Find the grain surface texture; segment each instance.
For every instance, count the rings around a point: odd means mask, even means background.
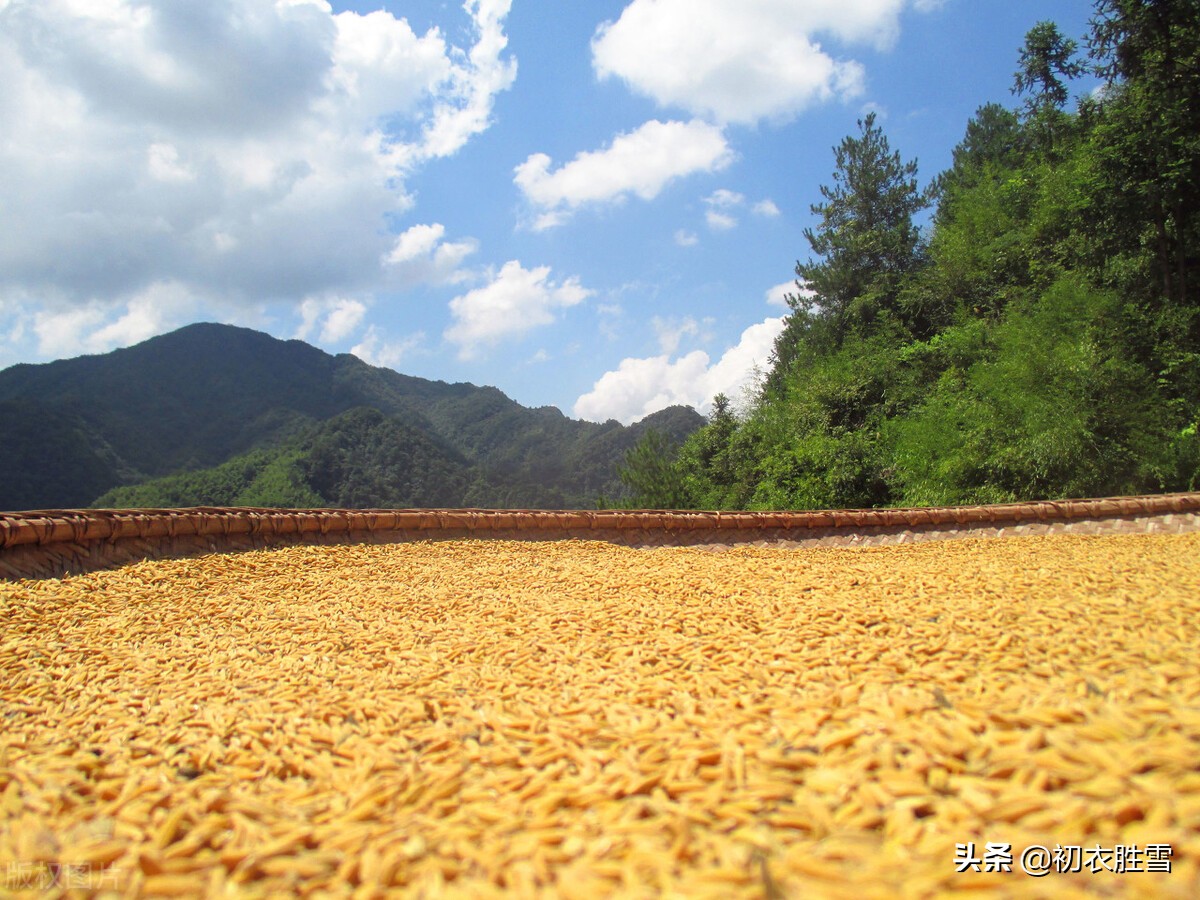
[[[850,549],[635,549],[596,542],[442,541],[384,545],[310,546],[151,562],[73,577],[0,583],[0,874],[20,866],[87,866],[119,895],[578,897],[777,897],[1084,896],[1197,897],[1200,887],[1200,533],[1174,535],[1040,536]],[[955,845],[959,843],[1172,845],[1171,874],[956,874]]]

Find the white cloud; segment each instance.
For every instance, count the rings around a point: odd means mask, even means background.
[[[674,239],[675,243],[681,247],[689,247],[694,246],[699,243],[699,238],[695,233],[680,229],[675,232]]]
[[[384,260],[395,283],[399,286],[408,286],[419,283],[436,284],[458,284],[471,278],[471,273],[461,268],[465,259],[477,250],[479,244],[473,239],[456,242],[444,242],[445,227],[439,223],[414,225],[398,236],[393,247]]]
[[[468,53],[469,65],[455,68],[449,94],[439,100],[424,136],[423,148],[429,156],[445,157],[458,151],[472,136],[485,130],[489,124],[495,96],[510,87],[516,81],[517,61],[501,59],[501,54],[508,43],[503,31],[504,21],[510,9],[511,0],[466,0],[464,7],[471,15],[478,29],[478,39]]]
[[[455,298],[449,303],[454,322],[445,332],[446,339],[459,346],[459,359],[473,358],[481,345],[493,345],[506,338],[519,337],[531,329],[552,323],[558,310],[577,305],[594,292],[582,287],[574,276],[558,284],[549,280],[550,268],[545,266],[526,270],[516,259],[506,263],[495,277],[487,284]]]
[[[319,323],[318,340],[324,344],[338,343],[354,332],[361,323],[367,310],[366,304],[356,299],[334,296],[321,298],[313,297],[306,298],[299,306],[301,322],[294,336],[301,340],[309,340]]]
[[[709,205],[714,208],[723,209],[738,207],[744,204],[745,198],[743,194],[727,189],[722,188],[713,192],[705,201]]]
[[[703,200],[710,206],[715,206],[716,209],[732,209],[736,206],[739,206],[746,202],[745,194],[741,194],[736,191],[732,191],[725,187],[720,187]]]
[[[708,207],[706,214],[706,221],[710,229],[717,231],[730,230],[737,226],[739,220],[730,212],[744,205],[745,199],[744,195],[727,189],[719,189],[703,200]]]
[[[21,228],[9,228],[0,244],[0,298],[37,297],[26,315],[105,329],[143,292],[158,284],[176,284],[201,303],[298,303],[307,296],[365,296],[415,276],[395,262],[386,220],[412,207],[404,182],[424,161],[453,153],[488,124],[495,95],[512,84],[516,65],[505,54],[504,22],[509,0],[468,0],[463,6],[471,43],[457,48],[436,28],[418,36],[407,21],[385,12],[335,14],[324,1],[225,0],[197,3],[154,0],[0,2],[0,209],[20,210]],[[448,279],[472,244],[442,243],[423,264],[430,277]]]
[[[136,343],[183,324],[194,305],[186,289],[176,283],[157,283],[149,286],[119,306],[94,302],[65,308],[36,310],[29,317],[37,343],[37,351],[43,357],[56,359],[103,352]]]
[[[731,347],[713,364],[705,351],[695,350],[672,361],[670,353],[648,358],[628,358],[595,382],[592,391],[580,397],[574,405],[574,415],[584,419],[601,422],[613,419],[629,424],[665,407],[678,404],[692,406],[706,413],[715,394],[724,393],[737,403],[753,385],[757,372],[765,370],[776,338],[783,328],[784,318],[769,318],[746,329],[735,346]]]
[[[616,21],[601,24],[592,41],[593,67],[599,78],[616,77],[663,106],[681,108],[719,122],[752,123],[765,119],[788,120],[815,103],[861,95],[866,73],[857,61],[835,58],[819,42],[827,37],[846,45],[864,44],[879,48],[891,46],[899,32],[899,15],[909,0],[759,0],[631,0]],[[916,9],[927,12],[938,6],[938,0],[915,0]]]
[[[735,404],[739,404],[747,390],[753,387],[756,379],[760,374],[765,374],[776,339],[784,328],[784,318],[767,319],[746,329],[742,334],[738,344],[726,351],[707,373],[707,395],[697,408],[707,413],[711,399],[718,393],[725,393]]]
[[[774,218],[780,216],[781,212],[777,205],[771,199],[767,198],[760,201],[753,206],[752,211],[757,215],[769,218]]]
[[[39,311],[33,317],[33,330],[37,337],[39,354],[54,359],[76,356],[88,352],[89,339],[100,330],[107,311],[93,304],[85,307],[78,307],[58,312]]]
[[[606,149],[579,153],[570,161],[551,173],[551,157],[541,153],[532,155],[516,168],[514,180],[527,199],[541,213],[533,226],[540,231],[561,224],[576,209],[584,205],[623,201],[630,193],[644,200],[654,199],[670,181],[695,173],[721,170],[733,160],[733,153],[720,129],[700,121],[683,122],[651,120],[633,131],[618,135]]]
[[[148,165],[151,176],[157,180],[165,182],[189,182],[195,180],[197,174],[179,160],[178,150],[173,145],[166,143],[154,143],[148,149]]]
[[[598,332],[610,342],[618,339],[618,326],[624,315],[624,309],[618,303],[606,303],[600,302],[593,307],[598,320],[597,324]]]
[[[397,19],[387,12],[380,10],[363,15],[342,13],[335,17],[336,39],[332,70],[327,75],[334,96],[323,98],[328,104],[352,107],[363,121],[370,121],[388,115],[410,112],[424,97],[434,94],[451,79],[454,69],[440,32],[432,30],[418,38],[405,19]]]
[[[293,337],[299,340],[308,340],[319,319],[325,310],[325,305],[318,298],[307,298],[299,306],[301,321]]]
[[[391,263],[404,263],[431,256],[444,236],[445,227],[438,223],[430,225],[421,224],[412,226],[397,237],[395,244],[388,256],[387,261]]]
[[[696,405],[701,398],[696,387],[707,374],[709,359],[704,351],[696,350],[673,362],[665,355],[647,358],[626,358],[620,362],[618,369],[607,372],[594,384],[592,391],[579,397],[574,406],[574,414],[581,419],[599,422],[615,419],[625,424],[630,424],[656,411],[675,404]]]
[[[766,300],[769,305],[783,307],[787,307],[786,295],[795,293],[796,287],[794,280],[781,283],[770,288],[765,293]]]
[[[364,335],[362,341],[351,348],[350,353],[368,364],[381,367],[396,369],[418,348],[424,343],[426,336],[424,332],[418,332],[395,341],[389,341],[381,337],[375,326],[371,324]]]
[[[657,316],[652,319],[651,324],[656,334],[661,353],[672,356],[677,350],[681,341],[684,336],[697,336],[700,332],[699,323],[692,317],[686,316],[681,319],[665,319]]]
[[[333,303],[326,317],[319,339],[324,343],[337,343],[355,331],[361,322],[366,312],[366,305],[359,301],[345,298],[340,298]]]
[[[776,285],[766,291],[765,296],[768,304],[785,308],[789,306],[786,299],[787,295],[797,296],[803,299],[810,299],[816,296],[816,292],[808,288],[798,288],[794,280]]]
[[[710,229],[717,231],[731,230],[736,227],[738,223],[737,219],[729,214],[710,209],[706,213],[706,221]]]

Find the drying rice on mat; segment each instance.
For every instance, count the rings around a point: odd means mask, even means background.
[[[948,895],[1197,897],[1200,888],[1200,534],[954,540],[862,549],[633,549],[589,542],[456,542],[310,547],[142,563],[78,577],[0,584],[0,865],[7,894],[227,895],[434,896],[922,897]],[[1036,845],[1111,849],[1144,871],[1116,873],[1115,856],[1036,879],[1020,871],[1022,851]],[[973,871],[1003,865],[988,844],[1010,845],[1012,871]]]

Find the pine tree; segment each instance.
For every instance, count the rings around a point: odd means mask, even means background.
[[[649,429],[638,443],[626,453],[623,467],[619,470],[619,476],[629,493],[629,499],[624,505],[631,508],[645,508],[664,509],[687,508],[690,504],[684,487],[682,474],[675,468],[674,463],[678,448],[674,446],[668,437],[655,429]]]
[[[1061,79],[1072,80],[1083,74],[1085,67],[1076,57],[1077,43],[1063,36],[1054,22],[1044,21],[1039,23],[1027,33],[1024,46],[1021,51],[1013,89],[1015,95],[1029,94],[1026,107],[1032,117],[1048,109],[1062,110],[1069,96],[1067,88]]]
[[[916,268],[920,260],[920,233],[912,218],[929,205],[929,193],[917,189],[917,161],[903,162],[898,152],[893,152],[873,113],[859,121],[860,137],[848,137],[835,149],[836,165],[833,185],[819,188],[825,201],[810,208],[822,220],[816,229],[805,229],[805,237],[820,260],[796,264],[797,278],[815,293],[811,299],[790,298],[794,309],[803,312],[813,312],[829,326],[828,338],[838,347],[851,329],[869,329],[880,313],[894,307],[901,279]]]

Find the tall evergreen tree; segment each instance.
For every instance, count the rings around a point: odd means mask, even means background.
[[[1026,96],[1025,117],[1034,146],[1039,150],[1053,156],[1058,151],[1071,120],[1063,109],[1070,95],[1066,83],[1080,76],[1087,70],[1077,56],[1077,42],[1063,36],[1054,22],[1044,21],[1034,26],[1026,35],[1014,81],[1013,94]]]
[[[1071,80],[1080,76],[1085,70],[1083,63],[1076,59],[1077,42],[1063,36],[1054,22],[1044,21],[1034,26],[1027,34],[1020,56],[1013,92],[1019,95],[1028,94],[1027,109],[1034,115],[1048,109],[1061,109],[1069,98],[1068,90],[1062,79]]]
[[[1107,256],[1113,256],[1112,242],[1128,248],[1142,243],[1153,248],[1150,274],[1168,305],[1180,308],[1188,304],[1200,259],[1200,132],[1196,125],[1196,112],[1200,107],[1200,2],[1196,0],[1098,0],[1090,47],[1097,73],[1107,79],[1102,121],[1095,134],[1101,184],[1097,196],[1108,206],[1100,220],[1112,239],[1104,249]]]
[[[1019,164],[1025,148],[1022,125],[1017,114],[995,103],[988,103],[978,108],[968,123],[964,137],[952,152],[952,167],[936,177],[933,189],[937,203],[933,218],[934,232],[952,223],[956,209],[956,201],[959,196],[978,187],[984,179],[1002,176]]]
[[[619,477],[629,493],[628,500],[622,505],[632,508],[645,508],[666,509],[685,508],[690,505],[681,472],[673,465],[678,449],[667,436],[654,429],[649,429],[638,443],[627,452]]]
[[[912,218],[929,205],[929,195],[917,188],[917,161],[903,162],[898,151],[892,150],[873,112],[859,122],[860,135],[847,137],[835,150],[836,164],[833,186],[820,186],[825,202],[810,207],[822,219],[816,229],[805,229],[805,236],[819,260],[796,264],[796,275],[815,293],[811,299],[791,298],[792,308],[806,312],[818,307],[818,317],[827,321],[833,345],[840,345],[849,330],[869,329],[880,313],[893,307],[901,279],[915,268],[919,261],[920,233]]]
[[[1185,80],[1197,73],[1197,34],[1200,30],[1200,4],[1195,0],[1097,0],[1089,43],[1091,56],[1097,63],[1097,72],[1111,84],[1121,80],[1147,78],[1157,82],[1171,94],[1185,93],[1195,88]],[[1177,76],[1184,80],[1175,82]]]
[[[952,183],[965,188],[975,186],[982,171],[987,166],[1008,168],[1018,163],[1021,156],[1021,126],[1017,114],[995,103],[987,103],[980,107],[968,122],[964,138],[952,151],[953,167],[938,178],[939,189]],[[940,216],[943,211],[940,207],[936,214]]]

